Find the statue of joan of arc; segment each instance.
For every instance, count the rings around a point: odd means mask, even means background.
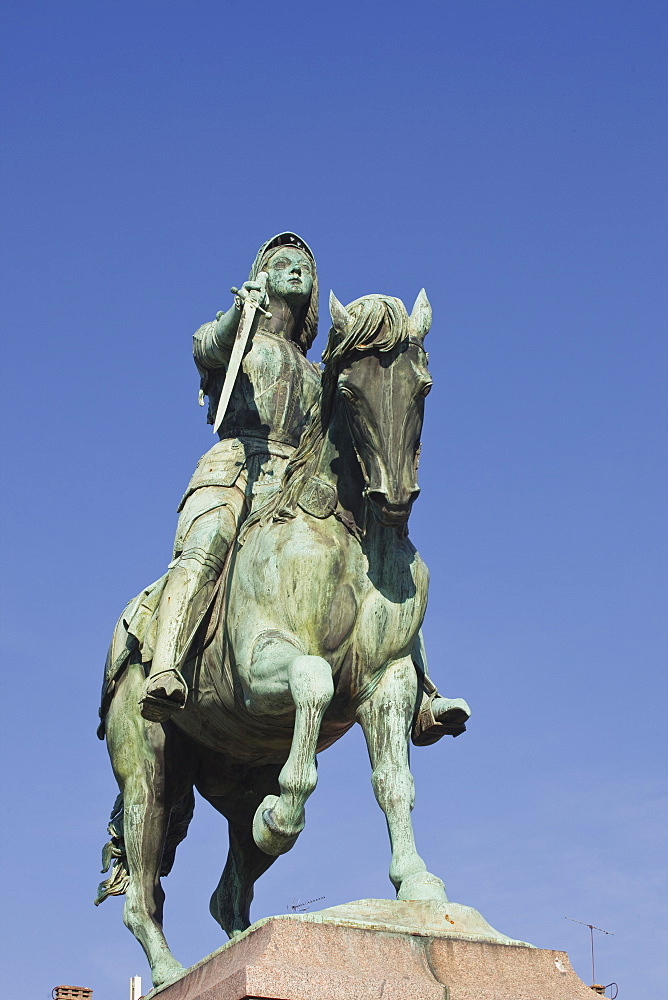
[[[320,393],[320,369],[305,358],[316,335],[318,318],[318,281],[314,256],[307,243],[294,233],[284,232],[263,243],[256,256],[248,279],[239,290],[230,309],[199,328],[193,336],[193,355],[201,378],[200,403],[208,396],[208,422],[215,425],[219,441],[201,457],[181,501],[172,558],[167,573],[130,602],[117,624],[105,673],[102,718],[117,675],[132,649],[138,647],[148,672],[140,704],[144,719],[163,723],[184,707],[189,693],[180,668],[207,608],[233,542],[254,503],[260,504],[276,488],[301,436],[309,411]],[[423,699],[416,718],[412,741],[423,746],[448,733],[456,735],[462,728],[438,720],[450,710],[450,702],[441,698],[427,675],[425,662],[415,662],[422,679]],[[233,362],[244,303],[252,296],[258,308],[237,373],[226,379]],[[226,392],[230,400],[219,406],[221,394]]]
[[[164,721],[186,704],[187,688],[179,668],[186,653],[188,641],[207,607],[214,586],[223,569],[226,555],[252,505],[254,495],[262,497],[277,484],[299,440],[310,407],[319,395],[320,371],[304,357],[317,332],[318,288],[315,260],[309,246],[294,233],[285,232],[261,245],[249,275],[230,309],[199,328],[193,338],[194,359],[201,376],[200,400],[209,399],[208,421],[214,423],[246,294],[260,291],[258,276],[266,277],[266,290],[259,301],[261,306],[220,426],[217,443],[201,458],[180,503],[173,557],[167,575],[133,601],[124,614],[128,632],[140,641],[143,661],[151,663],[141,703],[142,716],[152,721]]]

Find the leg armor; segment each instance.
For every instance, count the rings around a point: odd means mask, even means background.
[[[153,659],[141,702],[141,714],[151,721],[164,721],[186,704],[187,686],[178,668],[187,652],[186,643],[207,609],[213,589],[223,569],[228,549],[236,534],[239,514],[235,508],[243,504],[243,494],[234,488],[210,488],[206,489],[223,494],[238,494],[238,497],[225,498],[225,503],[198,514],[187,529],[180,553],[172,563],[158,609],[158,630]],[[205,498],[192,495],[200,509]],[[186,505],[181,518],[189,513]]]

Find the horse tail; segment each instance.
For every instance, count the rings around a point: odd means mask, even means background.
[[[124,806],[123,797],[121,793],[116,798],[111,814],[108,830],[111,839],[104,845],[102,852],[102,873],[111,871],[107,878],[99,884],[96,897],[94,901],[96,906],[112,895],[122,895],[126,893],[130,878],[124,838]],[[168,875],[172,868],[177,847],[185,839],[194,810],[195,802],[194,793],[191,787],[173,806],[170,815],[163,850],[160,874],[164,876]]]
[[[111,866],[111,872],[108,877],[99,884],[96,897],[94,901],[96,906],[102,902],[111,895],[121,895],[126,892],[129,882],[129,873],[125,848],[123,830],[123,796],[119,793],[114,804],[107,830],[111,838],[104,846],[102,852],[102,872],[106,874]]]

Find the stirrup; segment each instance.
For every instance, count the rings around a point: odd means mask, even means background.
[[[158,722],[167,721],[173,714],[184,709],[188,695],[188,686],[181,672],[176,668],[167,668],[147,677],[145,684],[152,681],[164,674],[174,674],[182,684],[186,693],[183,703],[179,703],[171,699],[160,697],[145,690],[139,702],[140,713],[147,721]]]
[[[466,723],[470,714],[459,704],[453,704],[453,707],[437,720],[433,711],[433,702],[438,698],[442,697],[435,687],[422,704],[415,720],[411,737],[414,746],[426,746],[431,745],[446,735],[458,736],[466,730]],[[461,702],[461,699],[452,699],[453,702]]]

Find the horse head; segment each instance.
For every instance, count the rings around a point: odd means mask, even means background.
[[[330,396],[332,411],[343,408],[365,483],[364,493],[379,521],[386,526],[399,527],[407,522],[414,501],[418,495],[417,471],[424,412],[424,400],[432,385],[423,342],[431,323],[431,307],[423,288],[409,316],[401,300],[385,295],[369,295],[356,300],[346,307],[330,292],[330,311],[333,324],[325,353],[324,392]]]

